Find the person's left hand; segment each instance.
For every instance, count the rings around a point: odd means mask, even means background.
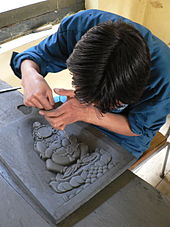
[[[45,117],[47,121],[51,124],[52,127],[61,130],[65,130],[63,129],[67,126],[66,125],[79,121],[83,121],[88,122],[90,119],[94,111],[95,111],[93,106],[92,105],[88,105],[82,104],[74,97],[74,91],[72,90],[58,89],[53,90],[58,94],[60,95],[64,95],[68,97],[68,99],[66,102],[56,109],[48,111],[42,111],[42,109],[39,113]]]

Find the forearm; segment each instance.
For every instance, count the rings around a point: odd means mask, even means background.
[[[35,71],[39,73],[40,72],[40,68],[39,67],[34,61],[30,60],[24,60],[21,64],[21,71],[22,73],[26,72]]]
[[[29,80],[30,78],[30,80],[37,79],[42,79],[43,77],[39,74],[40,70],[39,66],[33,61],[31,60],[24,60],[21,64],[21,68],[22,80],[22,84],[24,87],[25,82]]]
[[[137,136],[137,134],[133,133],[130,128],[130,126],[128,120],[125,116],[118,114],[107,113],[105,114],[101,114],[97,108],[96,108],[92,105],[81,104],[77,99],[73,97],[75,92],[62,89],[60,90],[56,90],[56,93],[60,95],[64,95],[72,97],[70,98],[62,105],[58,108],[53,110],[54,111],[40,111],[40,114],[44,116],[48,122],[52,125],[52,127],[62,130],[64,129],[66,125],[79,121],[83,121],[89,123],[102,127],[119,134],[130,136]]]
[[[21,64],[22,81],[22,85],[24,88],[24,104],[28,106],[31,106],[36,107],[40,109],[43,109],[48,110],[53,109],[54,105],[53,94],[52,96],[52,91],[48,84],[45,80],[43,76],[38,72],[40,72],[40,68],[39,67],[34,61],[30,60],[24,60]]]
[[[100,126],[116,133],[128,136],[138,136],[137,134],[133,133],[130,127],[130,125],[126,116],[119,114],[110,113],[102,114],[102,115],[94,108],[89,115],[90,116],[89,119],[86,120],[86,122],[99,126]]]

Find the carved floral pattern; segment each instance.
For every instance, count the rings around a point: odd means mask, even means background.
[[[100,177],[101,177],[111,168],[116,164],[113,162],[112,157],[110,153],[101,148],[97,148],[93,151],[90,151],[89,146],[79,141],[77,137],[73,135],[68,136],[65,131],[57,130],[48,125],[44,125],[38,122],[34,122],[33,127],[33,131],[34,147],[35,151],[39,154],[42,159],[46,160],[46,166],[48,170],[57,173],[55,178],[50,180],[49,184],[55,192],[64,194],[64,200],[69,200],[85,188],[96,181]]]

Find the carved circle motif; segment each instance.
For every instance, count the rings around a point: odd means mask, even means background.
[[[37,130],[37,135],[38,137],[47,138],[51,136],[53,131],[52,132],[52,128],[43,126],[41,127]]]

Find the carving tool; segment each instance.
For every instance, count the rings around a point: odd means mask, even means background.
[[[22,88],[20,87],[11,87],[13,88],[8,88],[0,90],[0,93],[3,93],[13,91],[20,89]]]

